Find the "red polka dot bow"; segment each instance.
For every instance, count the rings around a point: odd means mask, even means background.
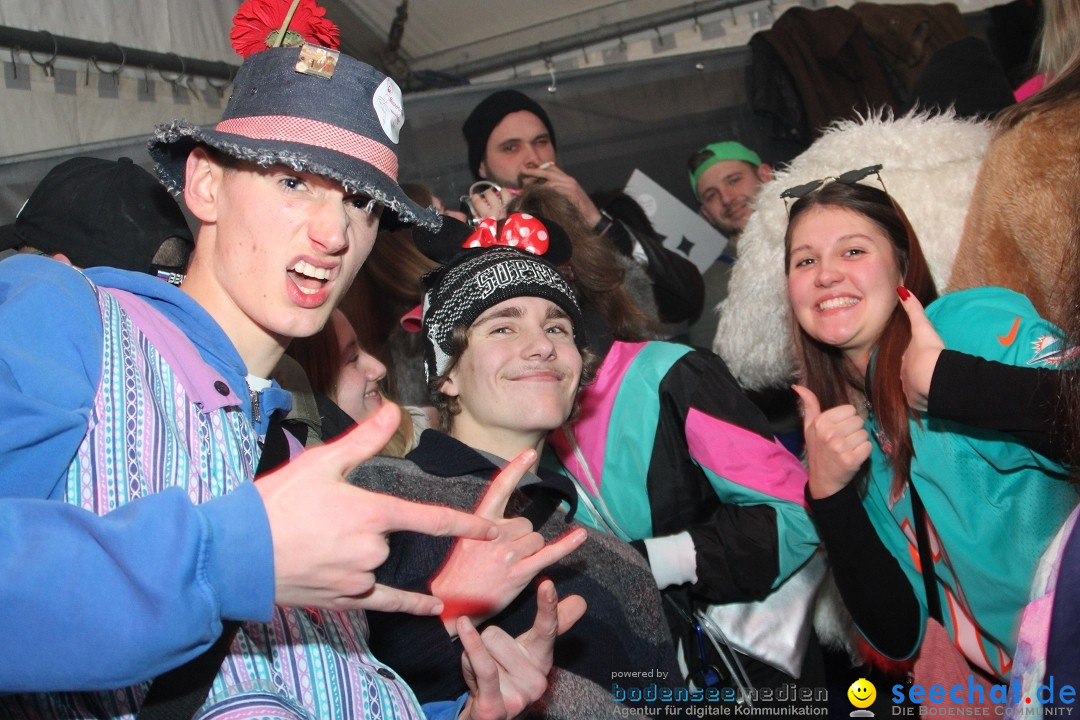
[[[475,231],[462,243],[462,248],[474,248],[498,245],[518,248],[536,255],[545,255],[549,246],[549,234],[542,222],[532,215],[525,213],[514,213],[507,217],[499,231],[499,221],[491,217],[481,220]]]

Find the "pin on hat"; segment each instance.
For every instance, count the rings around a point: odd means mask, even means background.
[[[247,0],[237,13],[233,38],[238,53],[250,52],[233,81],[233,89],[221,121],[209,129],[180,120],[158,126],[148,145],[159,176],[168,189],[176,194],[183,190],[186,159],[192,148],[202,144],[234,158],[262,166],[282,165],[341,183],[348,192],[366,194],[395,214],[400,222],[437,228],[441,218],[433,210],[423,209],[405,195],[397,182],[398,162],[396,149],[404,117],[402,93],[395,82],[370,66],[336,51],[336,27],[329,33],[313,0],[293,0],[291,7],[283,0]],[[275,42],[305,40],[297,30],[297,17],[307,36],[335,45],[331,48],[308,41],[298,45],[259,49],[250,39],[263,31],[249,27],[273,9],[286,15],[281,29],[263,25],[267,37]]]

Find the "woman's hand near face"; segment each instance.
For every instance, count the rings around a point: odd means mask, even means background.
[[[944,343],[930,322],[920,301],[904,287],[897,289],[901,300],[901,306],[907,314],[911,328],[911,340],[902,357],[901,370],[901,380],[907,401],[910,407],[924,413],[927,409],[929,392],[934,371],[942,350],[945,349]]]
[[[533,530],[530,522],[523,518],[504,518],[506,504],[523,475],[536,460],[536,451],[529,450],[519,455],[498,474],[477,507],[475,515],[492,521],[499,528],[499,535],[491,540],[456,542],[443,567],[431,580],[431,593],[444,602],[443,621],[450,635],[456,635],[458,617],[468,617],[475,625],[498,613],[517,597],[541,570],[560,560],[582,544],[588,535],[583,528],[577,528],[547,545],[544,538]]]
[[[811,497],[817,499],[832,495],[850,483],[861,466],[869,457],[871,450],[870,439],[862,418],[852,404],[841,405],[822,412],[816,395],[807,388],[794,384],[793,389],[802,401],[804,435],[809,467],[808,472],[808,485]]]
[[[499,220],[506,218],[508,213],[507,207],[515,194],[508,189],[489,187],[482,192],[471,194],[470,199],[477,219],[493,217]]]

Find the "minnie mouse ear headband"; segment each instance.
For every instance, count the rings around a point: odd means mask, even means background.
[[[398,162],[396,148],[404,119],[402,94],[395,82],[366,64],[328,47],[306,43],[291,47],[265,48],[247,57],[234,79],[231,95],[221,121],[212,128],[204,128],[179,120],[159,126],[147,145],[160,179],[174,195],[184,190],[186,157],[196,145],[205,145],[234,158],[261,166],[282,165],[340,182],[348,192],[368,195],[396,215],[399,221],[437,229],[440,221],[434,210],[421,208],[406,196],[397,183]],[[239,27],[246,7],[256,3],[284,15],[290,6],[278,0],[250,1],[242,6],[235,21]],[[292,3],[311,14],[312,1]],[[283,27],[281,35],[304,39]],[[251,49],[233,44],[242,54]],[[313,34],[323,43],[326,35]]]
[[[547,299],[561,308],[571,319],[576,346],[582,351],[586,346],[583,317],[574,292],[555,266],[570,259],[570,244],[565,232],[552,222],[536,216],[520,213],[508,217],[500,229],[493,219],[485,220],[477,230],[452,218],[444,218],[442,229],[436,234],[417,228],[412,235],[417,246],[425,255],[446,264],[425,274],[421,281],[425,289],[422,314],[425,372],[428,381],[445,373],[451,359],[453,329],[458,326],[468,327],[489,308],[514,297],[537,297]]]
[[[554,222],[543,217],[526,213],[514,213],[501,221],[494,218],[485,218],[475,227],[448,217],[444,217],[442,227],[434,232],[419,228],[413,231],[413,240],[419,250],[426,256],[440,263],[446,264],[459,254],[469,249],[489,247],[499,245],[516,248],[540,256],[552,264],[558,266],[568,262],[572,253],[572,245],[566,232]]]

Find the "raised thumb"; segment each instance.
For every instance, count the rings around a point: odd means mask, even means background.
[[[796,385],[791,386],[800,399],[802,406],[803,424],[805,429],[815,419],[821,414],[820,404],[815,394],[809,389],[803,386]]]
[[[901,306],[907,315],[910,323],[912,338],[921,342],[931,342],[935,344],[941,344],[940,338],[926,314],[923,306],[919,299],[905,287],[901,286],[896,289],[901,301]]]

